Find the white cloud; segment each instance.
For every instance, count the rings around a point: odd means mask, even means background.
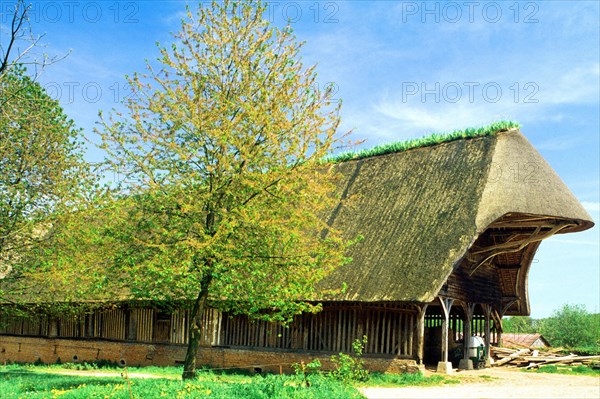
[[[540,150],[557,151],[561,151],[566,149],[573,148],[580,144],[581,138],[579,137],[562,135],[557,137],[553,137],[542,142],[535,147]]]
[[[597,102],[600,91],[599,87],[600,75],[600,63],[578,66],[568,71],[555,79],[551,76],[547,76],[544,83],[543,93],[539,93],[543,96],[543,102],[549,104],[569,104]]]
[[[581,203],[585,209],[589,212],[600,212],[600,202],[586,201],[582,201]]]
[[[417,101],[410,101],[404,102],[397,98],[395,99],[383,99],[373,106],[373,117],[385,119],[390,126],[398,125],[410,130],[425,131],[445,131],[472,126],[478,126],[502,119],[515,119],[518,114],[516,107],[512,106],[509,100],[496,103],[472,103],[465,101],[454,103],[425,103]]]
[[[468,79],[469,73],[446,80],[434,77],[429,82],[402,82],[394,87],[390,87],[386,94],[380,94],[372,109],[372,119],[382,119],[389,128],[399,127],[415,130],[447,131],[451,129],[483,124],[500,119],[511,119],[526,123],[541,121],[560,121],[570,116],[556,110],[557,106],[575,104],[593,103],[598,101],[600,72],[600,63],[577,66],[561,74],[542,66],[535,82],[515,82],[512,76],[479,76],[479,79]],[[569,148],[579,144],[571,137],[557,137],[542,144],[541,148],[551,150]],[[472,82],[477,82],[476,86],[472,86]]]

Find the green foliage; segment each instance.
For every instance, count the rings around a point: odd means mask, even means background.
[[[304,361],[297,363],[291,364],[296,376],[300,379],[300,380],[304,386],[308,387],[310,384],[309,378],[311,375],[320,374],[320,370],[322,365],[318,359],[315,359],[308,363],[304,363]]]
[[[114,113],[102,122],[102,147],[108,154],[107,167],[124,178],[116,188],[120,196],[110,215],[109,228],[102,228],[117,245],[108,249],[113,264],[108,273],[118,277],[136,300],[183,301],[193,304],[191,313],[192,325],[186,362],[186,377],[193,375],[195,352],[201,333],[202,312],[209,300],[223,310],[287,324],[302,311],[316,312],[316,283],[346,261],[345,252],[347,246],[340,233],[326,224],[320,216],[333,207],[336,173],[321,166],[320,160],[330,153],[338,141],[339,104],[333,104],[329,94],[314,91],[316,79],[315,68],[303,66],[300,54],[302,45],[289,28],[277,29],[265,17],[266,5],[260,2],[214,1],[188,12],[170,46],[160,48],[159,69],[148,66],[148,74],[134,74],[128,81],[135,94],[126,102],[127,114]]]
[[[598,315],[590,314],[587,310],[584,305],[576,305],[566,304],[560,309],[555,311],[550,318],[543,320],[540,331],[552,346],[579,347],[600,347],[600,320]]]
[[[95,183],[90,166],[83,159],[84,148],[82,133],[65,114],[57,101],[49,97],[43,87],[28,76],[25,69],[16,65],[4,72],[0,84],[0,274],[3,278],[3,286],[9,284],[4,301],[16,303],[31,302],[31,298],[25,295],[33,287],[37,293],[54,284],[61,285],[64,274],[60,259],[65,252],[63,248],[55,247],[50,252],[48,242],[52,239],[60,219],[74,210],[93,188]],[[44,282],[44,286],[36,286],[40,282]],[[0,298],[4,295],[0,288]]]
[[[135,74],[129,81],[136,95],[126,103],[128,115],[115,114],[103,121],[102,146],[108,153],[107,166],[124,177],[119,188],[122,196],[114,207],[118,209],[107,234],[117,238],[122,249],[114,257],[114,275],[121,276],[134,298],[163,301],[209,299],[224,310],[287,323],[301,311],[319,311],[309,300],[315,297],[314,284],[345,261],[345,246],[337,232],[327,227],[318,215],[331,207],[335,175],[320,168],[318,161],[332,149],[339,120],[339,109],[325,96],[310,90],[316,81],[315,68],[303,66],[299,55],[301,46],[289,29],[279,30],[263,18],[264,4],[227,1],[214,2],[187,13],[172,46],[160,49],[161,73]]]
[[[513,333],[535,333],[539,332],[540,324],[539,320],[535,320],[528,316],[512,316],[504,319],[502,324],[504,332]]]
[[[3,399],[14,399],[24,397],[37,399],[46,398],[89,399],[97,398],[102,399],[116,398],[131,399],[171,397],[180,399],[206,397],[221,399],[240,398],[256,399],[279,398],[283,399],[364,398],[357,389],[349,385],[316,374],[312,379],[310,388],[302,385],[295,376],[268,375],[264,376],[258,375],[250,377],[211,373],[202,373],[198,380],[186,381],[166,379],[125,379],[118,376],[110,377],[70,376],[36,372],[35,369],[21,369],[13,367],[0,367],[0,391]],[[129,383],[131,387],[131,397],[129,390]]]
[[[477,128],[469,128],[462,130],[457,130],[447,133],[436,133],[419,138],[376,146],[372,148],[358,151],[351,151],[324,158],[324,162],[338,163],[352,160],[356,160],[384,154],[401,152],[416,148],[426,147],[457,140],[488,136],[496,134],[499,132],[520,127],[520,124],[510,121],[499,121],[486,126]]]
[[[365,369],[364,362],[361,358],[362,357],[364,348],[367,343],[367,336],[363,336],[362,340],[356,339],[352,344],[354,355],[340,353],[331,357],[331,361],[335,365],[335,369],[330,372],[330,376],[342,382],[347,383],[358,381],[367,381],[369,378],[369,371]]]
[[[582,365],[578,366],[564,366],[548,365],[540,366],[537,370],[526,370],[529,371],[545,373],[561,374],[572,375],[584,375],[591,376],[600,377],[600,369],[594,369],[590,367]]]
[[[371,373],[367,382],[360,385],[388,387],[417,386],[428,386],[439,385],[444,383],[449,379],[445,376],[435,374],[426,378],[422,373],[417,373],[390,374],[384,373]]]

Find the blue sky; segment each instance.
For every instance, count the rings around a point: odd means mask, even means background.
[[[289,19],[298,38],[306,42],[302,55],[306,64],[318,63],[319,85],[334,84],[337,97],[343,99],[342,131],[353,129],[353,140],[365,140],[364,146],[421,136],[427,133],[481,125],[500,119],[519,120],[523,132],[581,201],[596,222],[600,221],[600,49],[600,9],[597,1],[454,2],[390,1],[276,1],[269,4],[268,17],[282,27]],[[70,117],[94,140],[92,132],[99,110],[108,111],[127,95],[124,75],[143,70],[145,60],[157,57],[155,42],[170,43],[170,33],[177,30],[184,11],[185,1],[33,1],[31,17],[35,33],[45,33],[46,52],[50,54],[69,54],[67,58],[46,69],[40,79],[50,93],[59,99]],[[529,273],[529,287],[532,317],[547,317],[564,303],[585,304],[590,311],[600,312],[600,230],[595,227],[583,233],[554,237],[542,243]],[[11,0],[0,3],[2,27],[6,26]],[[99,150],[89,149],[88,160],[95,161],[103,159]]]

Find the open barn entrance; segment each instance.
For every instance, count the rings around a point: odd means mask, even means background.
[[[477,304],[471,305],[472,311],[471,321],[468,330],[465,324],[466,317],[465,304],[455,300],[450,307],[447,328],[447,361],[452,363],[453,368],[458,368],[461,359],[465,357],[464,353],[468,350],[465,346],[465,333],[472,337],[481,337],[483,341],[492,345],[496,345],[499,337],[498,330],[498,324],[494,318],[489,318],[489,339],[486,333],[486,318],[485,305]],[[444,311],[440,301],[436,300],[427,307],[424,323],[424,365],[429,366],[435,366],[443,360],[445,346],[444,342]]]

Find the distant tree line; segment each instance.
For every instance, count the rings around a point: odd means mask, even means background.
[[[595,348],[595,351],[600,351],[600,313],[590,313],[584,305],[568,304],[564,304],[562,307],[554,311],[550,317],[542,319],[533,319],[527,316],[518,316],[507,318],[503,321],[503,328],[504,332],[515,333],[541,333],[552,346],[558,347],[560,346],[570,348]]]

